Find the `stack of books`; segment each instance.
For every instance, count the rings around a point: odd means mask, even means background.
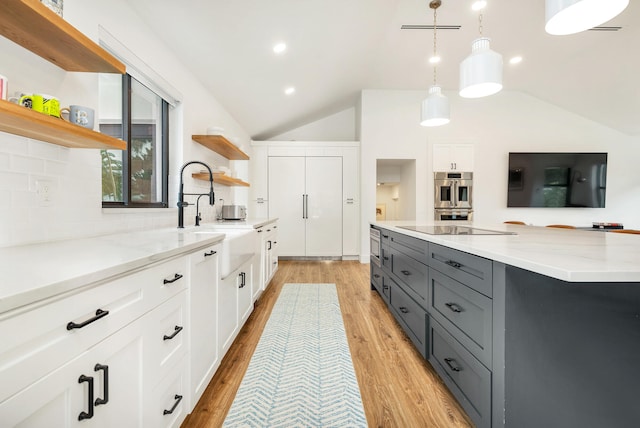
[[[621,223],[600,222],[599,222],[592,222],[592,227],[596,229],[623,229],[623,224]]]

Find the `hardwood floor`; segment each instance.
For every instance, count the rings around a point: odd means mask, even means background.
[[[369,265],[353,261],[281,261],[277,272],[268,288],[257,302],[255,309],[223,360],[220,367],[193,412],[183,423],[184,428],[220,427],[229,409],[283,284],[320,282],[336,284],[350,349],[369,427],[473,427],[472,423],[431,367],[413,347],[396,322],[379,295],[370,289],[369,276]]]

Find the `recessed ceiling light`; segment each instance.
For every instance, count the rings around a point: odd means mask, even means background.
[[[293,87],[289,87],[287,88],[286,88],[284,92],[285,92],[286,95],[291,95],[295,93],[295,88]]]
[[[522,62],[523,58],[522,56],[513,56],[509,61],[510,64],[518,64]]]
[[[433,56],[429,58],[429,63],[434,64],[440,63],[441,59],[441,57],[439,56]]]
[[[472,10],[477,11],[485,8],[487,4],[488,3],[484,0],[476,0],[472,5]]]
[[[281,42],[282,43],[277,43],[273,48],[274,53],[279,54],[284,53],[286,50],[287,46],[285,43]]]

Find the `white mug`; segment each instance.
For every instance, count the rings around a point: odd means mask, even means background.
[[[8,96],[8,81],[6,77],[2,75],[0,75],[0,99],[5,100],[7,100]]]

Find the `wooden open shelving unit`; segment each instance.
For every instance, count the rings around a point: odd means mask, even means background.
[[[243,187],[249,187],[250,184],[239,179],[228,176],[222,173],[213,173],[214,183],[220,184],[228,186]],[[193,173],[192,176],[195,179],[209,181],[209,176],[208,172],[200,173]]]
[[[116,73],[123,74],[127,71],[125,65],[44,5],[38,0],[1,0],[0,5],[0,34],[45,59],[67,71]]]
[[[127,146],[126,142],[75,124],[27,108],[4,100],[0,100],[0,131],[18,135],[71,148],[86,148],[109,149],[126,150]]]
[[[230,142],[223,136],[219,135],[192,135],[192,139],[200,144],[230,160],[250,160],[249,156]]]

